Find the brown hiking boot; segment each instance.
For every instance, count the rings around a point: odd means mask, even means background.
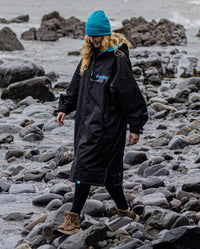
[[[119,217],[124,217],[124,216],[132,218],[134,221],[138,222],[140,218],[139,219],[139,215],[138,215],[131,209],[124,210],[120,209],[116,209],[117,211],[118,218]]]
[[[81,232],[83,230],[80,227],[80,220],[79,215],[73,212],[66,211],[65,214],[65,219],[63,223],[57,227],[56,231],[60,232],[61,233],[66,235],[70,235]]]

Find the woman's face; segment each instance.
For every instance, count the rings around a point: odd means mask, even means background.
[[[94,46],[96,48],[102,47],[101,46],[103,38],[103,36],[89,36],[90,41]]]

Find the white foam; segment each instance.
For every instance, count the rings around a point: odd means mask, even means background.
[[[179,12],[175,11],[172,12],[172,17],[169,19],[177,24],[181,24],[186,28],[199,28],[200,26],[200,19],[192,20],[189,19]]]
[[[193,0],[191,1],[188,2],[192,4],[200,5],[200,0]]]

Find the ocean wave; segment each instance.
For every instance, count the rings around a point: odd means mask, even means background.
[[[180,12],[174,11],[173,10],[170,20],[176,23],[177,24],[181,24],[186,28],[199,28],[200,26],[200,19],[196,19],[195,21],[194,16],[191,16],[191,19],[187,17],[186,17],[182,14]]]
[[[192,4],[200,5],[200,0],[193,0],[191,1],[188,2]]]

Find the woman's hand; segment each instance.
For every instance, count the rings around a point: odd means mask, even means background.
[[[131,133],[129,135],[129,144],[132,145],[136,144],[139,140],[139,134]]]
[[[59,112],[57,116],[57,122],[59,125],[63,125],[65,123],[63,121],[66,115],[65,113],[61,112]]]

